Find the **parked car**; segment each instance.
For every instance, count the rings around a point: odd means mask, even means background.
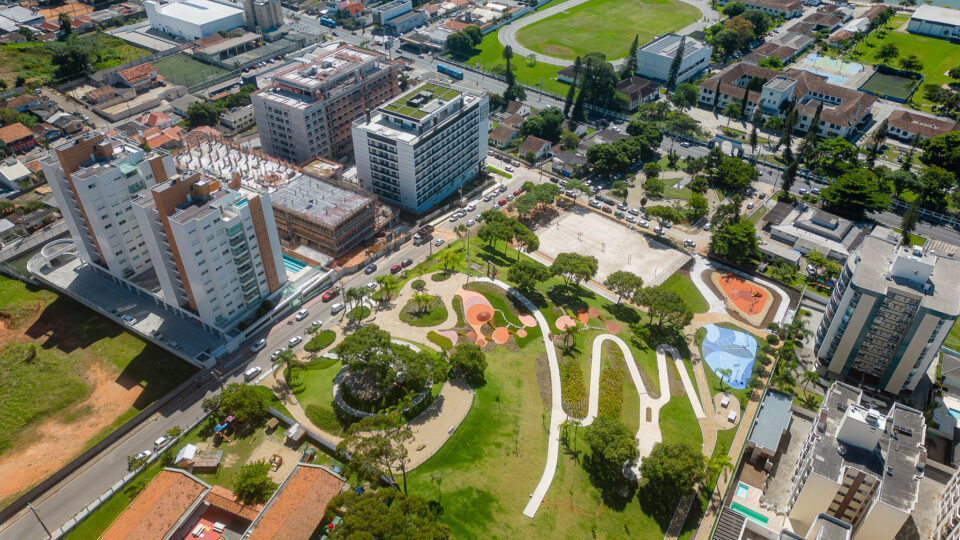
[[[297,312],[296,317],[295,316],[296,321],[300,321],[307,317],[309,315],[309,311],[306,309],[302,309]]]
[[[276,349],[271,355],[271,360],[274,361],[282,354],[286,351],[283,349]]]
[[[487,194],[489,195],[484,196],[482,200],[485,202],[488,202],[492,200],[493,199],[493,195]]]
[[[378,286],[376,282],[370,282],[366,284],[366,288],[371,291],[372,291],[376,290]]]
[[[612,213],[612,209],[608,206],[603,206],[602,209],[603,212],[608,213]]]
[[[753,209],[755,205],[754,204],[753,202],[748,202],[747,207],[747,209]]]
[[[512,166],[508,165],[504,167],[507,172],[513,172],[514,170]]]
[[[500,204],[496,203],[490,208],[493,210],[498,210],[501,208]]]
[[[472,203],[466,207],[466,210],[471,212],[475,210],[476,210],[476,204]]]
[[[588,203],[590,207],[599,209],[600,207],[601,209],[602,204],[601,202],[595,199],[591,199]]]
[[[689,239],[685,239],[684,241],[684,245],[690,247],[696,247],[696,243],[693,240]]]
[[[328,289],[321,297],[323,302],[328,302],[334,298],[338,293],[338,291],[334,289]]]
[[[507,205],[506,204],[508,199],[502,198],[496,203],[501,206]]]
[[[256,352],[261,350],[266,347],[267,340],[264,338],[262,338],[258,340],[250,347],[251,352]]]
[[[397,264],[392,266],[390,270],[392,274],[394,274],[399,273],[402,269],[403,267],[399,264]]]
[[[476,224],[475,220],[471,219],[466,222],[466,226],[469,227],[471,227]]]
[[[626,221],[630,223],[634,223],[638,220],[632,215],[627,215],[626,217]]]
[[[515,199],[515,196],[511,194],[509,194],[506,197],[506,199],[507,201],[511,201]]]
[[[406,268],[412,265],[414,261],[410,258],[406,258],[408,259],[404,259],[401,263],[401,267]]]
[[[288,340],[288,348],[292,348],[298,344],[302,341],[302,336],[294,336]]]
[[[368,275],[371,274],[377,270],[377,265],[374,263],[372,263],[366,267],[364,271],[364,273]]]
[[[334,303],[331,307],[331,313],[334,314],[338,313],[343,310],[345,306],[344,305],[343,303],[337,302],[339,303]]]
[[[640,214],[640,210],[636,208],[630,208],[628,211],[628,213],[632,214],[634,216],[639,216]]]
[[[136,324],[137,320],[137,319],[129,315],[123,315],[121,318],[123,321],[131,325],[132,325]]]
[[[638,226],[645,228],[647,228],[649,225],[648,221],[640,219],[640,220],[637,221]]]
[[[814,276],[817,274],[816,267],[811,264],[807,264],[806,268],[807,272],[809,275]]]
[[[667,220],[661,220],[660,223],[662,227],[667,228],[671,228],[672,226],[671,222]]]
[[[249,368],[245,371],[243,375],[245,381],[250,381],[254,379],[262,372],[262,368],[258,366]]]
[[[498,193],[502,193],[504,192],[508,189],[506,185],[500,185],[498,189],[497,190]]]
[[[804,188],[800,188],[799,190],[799,194],[802,195],[807,193],[807,190]]]
[[[684,148],[688,148],[692,145],[687,141],[682,141],[679,145]]]
[[[812,188],[810,192],[814,195],[820,195],[821,192],[819,188]]]
[[[513,192],[513,196],[518,196],[522,193],[521,190],[516,190]]]
[[[622,202],[617,205],[617,208],[622,211],[627,209],[628,206],[626,202]]]
[[[174,437],[169,435],[163,435],[156,440],[154,444],[154,451],[157,452],[161,450],[169,441],[173,440]]]
[[[712,225],[710,222],[708,222],[701,228],[705,231],[709,231],[711,229]]]
[[[444,244],[444,239],[440,238],[439,238],[435,240],[434,245],[438,247]]]
[[[322,326],[323,322],[322,320],[316,320],[312,322],[310,326],[313,328],[318,329]]]
[[[623,212],[617,211],[615,213],[614,211],[614,216],[618,219],[622,219],[626,216],[625,215]]]
[[[448,221],[452,223],[457,221],[459,217],[457,214],[455,214],[451,216]]]

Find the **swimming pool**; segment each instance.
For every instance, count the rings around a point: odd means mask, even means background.
[[[815,66],[840,72],[851,74],[855,74],[863,71],[864,67],[861,63],[847,62],[834,58],[823,56],[816,54],[811,54],[804,58],[804,62],[808,63]]]
[[[741,482],[736,489],[736,496],[740,498],[746,498],[749,491],[749,487]]]
[[[957,410],[949,407],[948,411],[950,416],[956,419],[960,419],[960,411]]]
[[[283,254],[283,263],[286,271],[295,274],[299,272],[305,268],[307,264],[286,254]]]
[[[741,513],[753,521],[762,525],[766,526],[769,520],[770,519],[766,517],[737,503],[732,503],[731,508]]]

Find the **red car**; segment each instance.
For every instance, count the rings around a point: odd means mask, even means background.
[[[397,264],[392,266],[390,270],[392,274],[396,274],[402,270],[402,266],[399,264]]]
[[[334,289],[328,289],[322,296],[322,301],[324,302],[328,302],[334,298],[337,294],[337,291]]]
[[[603,212],[610,213],[612,212],[612,209],[608,206],[603,206],[602,209]]]
[[[521,190],[515,190],[513,193],[513,194],[515,197],[520,195],[521,194]]]
[[[500,199],[498,202],[499,205],[502,206],[506,205],[507,201],[506,199]]]

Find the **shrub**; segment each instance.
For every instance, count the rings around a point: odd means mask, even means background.
[[[582,370],[576,360],[565,356],[561,361],[560,366],[562,402],[564,411],[569,415],[575,418],[581,418],[585,417],[587,410],[587,395],[583,380]]]
[[[435,326],[445,321],[448,315],[447,310],[442,301],[439,297],[434,296],[431,301],[427,309],[421,312],[418,302],[411,298],[400,312],[399,317],[402,322],[418,327]]]
[[[779,344],[780,341],[777,335],[773,334],[768,334],[766,337],[766,341],[771,345],[775,345]]]
[[[453,309],[456,315],[457,319],[457,327],[462,327],[466,326],[463,310],[463,306],[462,299],[458,296],[455,295],[451,301]]]
[[[446,337],[441,335],[434,331],[430,331],[427,336],[428,340],[435,344],[444,350],[448,350],[452,348],[453,344],[451,340]]]
[[[414,280],[411,284],[411,288],[415,290],[422,290],[426,288],[426,284],[424,280],[420,279],[416,279],[418,280]]]
[[[599,400],[598,415],[613,418],[619,418],[621,413],[623,398],[623,373],[618,369],[606,367],[601,372],[599,384]]]
[[[335,434],[340,432],[342,426],[338,419],[336,414],[331,410],[325,409],[313,404],[308,404],[305,410],[306,415],[314,425],[324,430]]]
[[[304,345],[304,349],[309,352],[313,352],[322,350],[332,344],[336,337],[336,333],[331,330],[323,330],[315,335],[313,338]]]
[[[443,272],[436,272],[431,275],[431,280],[435,282],[440,282],[445,281],[451,277],[453,273]]]

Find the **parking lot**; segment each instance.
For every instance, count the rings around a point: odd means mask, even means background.
[[[689,260],[689,256],[642,234],[637,230],[631,231],[625,222],[616,221],[579,207],[575,207],[565,212],[547,226],[537,231],[540,241],[540,252],[552,258],[563,252],[573,252],[596,257],[598,261],[598,272],[596,280],[601,282],[612,272],[620,270],[630,271],[642,277],[645,285],[652,286],[660,284]]]

